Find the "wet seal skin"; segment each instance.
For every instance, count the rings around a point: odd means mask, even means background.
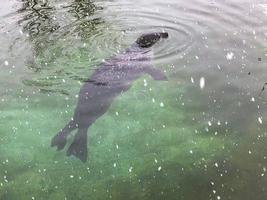
[[[122,53],[114,56],[104,61],[101,65],[88,79],[80,89],[78,103],[75,110],[73,118],[55,135],[51,142],[52,147],[57,147],[57,150],[62,150],[65,146],[67,142],[67,137],[73,130],[78,129],[77,133],[75,134],[74,139],[67,151],[68,156],[72,155],[80,159],[81,161],[86,162],[87,158],[87,130],[94,122],[106,112],[115,98],[123,92],[127,91],[131,86],[134,81],[144,74],[149,74],[154,80],[165,81],[168,79],[163,72],[155,68],[151,63],[151,47],[163,38],[168,38],[168,33],[164,32],[156,32],[141,35],[131,46]]]

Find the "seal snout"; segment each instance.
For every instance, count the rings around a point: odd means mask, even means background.
[[[169,36],[167,32],[161,32],[160,34],[161,38],[168,38],[168,36]]]

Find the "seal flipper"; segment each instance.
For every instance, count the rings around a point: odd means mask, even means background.
[[[83,162],[86,162],[87,158],[87,129],[78,129],[78,133],[76,133],[76,134],[73,141],[67,151],[67,156],[73,155],[78,158]]]
[[[67,141],[67,137],[71,132],[72,131],[77,128],[76,125],[76,124],[72,119],[60,132],[55,135],[51,141],[51,147],[57,146],[57,150],[62,150],[65,146]]]
[[[154,67],[148,66],[150,67],[146,67],[144,70],[144,72],[150,75],[155,80],[159,80],[164,81],[168,80],[167,76],[163,73],[165,72],[160,71],[162,70],[157,69]]]

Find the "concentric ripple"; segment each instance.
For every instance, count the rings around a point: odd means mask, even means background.
[[[249,14],[261,9],[263,4],[251,4],[245,1],[241,3],[233,3],[210,1],[181,1],[167,0],[163,2],[159,0],[137,1],[124,0],[95,2],[91,1],[62,1],[24,1],[16,7],[13,11],[2,16],[1,28],[3,32],[0,38],[7,38],[7,42],[1,50],[2,54],[1,59],[2,63],[9,57],[15,57],[24,55],[27,68],[35,72],[46,71],[43,76],[55,76],[59,71],[76,79],[87,71],[95,69],[102,60],[119,52],[133,43],[142,33],[157,31],[164,31],[169,33],[169,39],[161,41],[153,46],[154,57],[153,62],[157,65],[166,64],[170,65],[175,64],[182,58],[190,54],[197,59],[203,54],[210,55],[209,49],[215,49],[217,57],[224,57],[226,51],[220,48],[223,42],[225,46],[230,46],[234,43],[238,46],[243,45],[245,40],[259,46],[267,46],[261,41],[265,41],[266,28],[262,25],[264,21],[261,17]],[[70,67],[62,69],[57,65]],[[198,70],[204,70],[199,65]],[[14,68],[17,70],[22,68]]]

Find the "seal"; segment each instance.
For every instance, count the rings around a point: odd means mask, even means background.
[[[73,130],[78,129],[77,133],[75,134],[74,139],[67,151],[67,156],[73,155],[80,159],[81,161],[86,162],[87,158],[87,132],[89,127],[100,117],[107,111],[113,101],[116,97],[130,88],[133,82],[145,73],[149,74],[155,80],[167,80],[167,78],[163,72],[155,68],[151,63],[151,47],[155,44],[162,38],[168,38],[168,32],[158,32],[154,33],[142,34],[132,45],[123,52],[110,58],[103,62],[99,68],[95,70],[93,74],[86,80],[79,93],[78,103],[75,110],[73,118],[68,123],[68,124],[55,135],[51,142],[52,147],[56,146],[58,150],[62,150],[65,146],[67,142],[67,137]]]

